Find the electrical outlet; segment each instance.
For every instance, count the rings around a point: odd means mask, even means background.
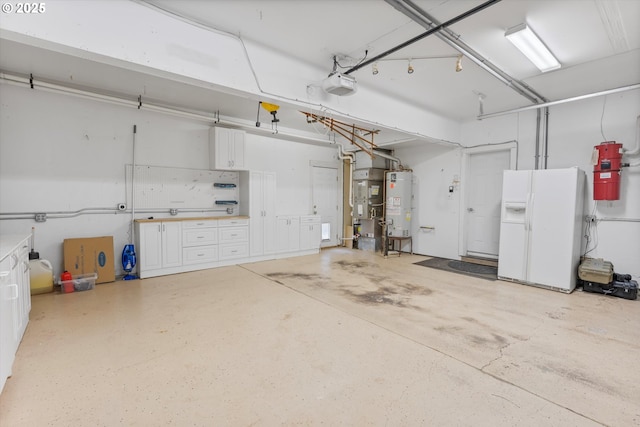
[[[45,213],[36,213],[34,218],[36,222],[46,222],[47,218],[47,214]]]

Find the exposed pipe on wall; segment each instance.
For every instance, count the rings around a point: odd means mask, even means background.
[[[374,149],[374,150],[371,151],[376,155],[390,160],[395,162],[401,167],[402,165],[401,160],[398,158],[388,154]]]
[[[37,214],[45,214],[46,220],[53,219],[59,219],[72,218],[87,215],[109,215],[128,214],[133,212],[130,210],[120,210],[113,208],[83,208],[75,211],[61,211],[49,212],[45,211],[31,212],[8,212],[0,213],[0,221],[5,220],[33,220]],[[220,212],[227,212],[227,209],[212,209],[190,208],[183,208],[178,211],[193,213],[199,212],[203,213]],[[136,210],[137,213],[170,213],[171,208],[157,208],[155,209]]]
[[[545,118],[544,121],[544,132],[545,130],[544,139],[544,165],[543,169],[547,169],[548,167],[548,162],[549,132],[549,108],[545,106],[544,111]]]
[[[102,94],[85,90],[81,90],[57,83],[49,82],[38,80],[31,80],[28,78],[4,72],[0,72],[0,80],[6,83],[22,87],[30,87],[32,81],[34,84],[33,88],[55,93],[74,96],[86,99],[103,102],[143,110],[147,110],[182,118],[204,122],[210,125],[215,124],[220,124],[238,128],[242,128],[253,133],[269,134],[275,136],[272,131],[265,128],[257,128],[252,124],[247,124],[223,118],[216,114],[201,112],[181,110],[164,106],[155,105],[151,103],[138,101],[133,101],[120,96]],[[294,139],[299,142],[326,145],[332,141],[328,138],[324,139],[278,131],[277,137],[282,138],[289,138]]]
[[[136,150],[136,141],[137,127],[134,123],[133,129],[132,146],[132,163],[131,202],[131,213],[130,234],[131,238],[129,243],[133,245],[135,242],[135,228],[134,224],[135,218],[135,206],[136,202],[135,193],[135,180],[136,156],[135,158]]]
[[[345,159],[349,161],[349,205],[352,209],[354,207],[353,198],[353,189],[352,180],[354,163],[355,159],[355,155],[352,153],[344,152],[342,144],[337,144],[338,154],[338,158],[341,160],[345,160]]]
[[[536,125],[535,148],[535,169],[538,170],[540,166],[540,135],[541,115],[541,111],[539,108],[537,111],[536,121]]]
[[[624,155],[627,156],[634,157],[640,154],[640,115],[638,115],[636,121],[636,131],[635,148],[629,150],[623,149],[624,151]]]
[[[480,120],[505,115],[546,107],[592,98],[631,90],[640,89],[640,83],[626,86],[587,94],[563,99],[559,100],[546,102],[542,103],[499,112],[484,114],[477,117]]]

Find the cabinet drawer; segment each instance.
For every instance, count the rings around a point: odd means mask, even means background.
[[[227,228],[221,228],[219,231],[219,243],[244,242],[248,242],[248,227],[229,227]]]
[[[219,220],[219,227],[223,227],[244,226],[249,224],[249,220],[245,218],[240,218],[242,219],[227,219]]]
[[[238,258],[247,257],[249,253],[249,248],[248,243],[238,243],[236,244],[226,244],[220,245],[219,250],[219,259],[224,260]]]
[[[193,228],[191,229],[183,230],[183,237],[182,242],[184,247],[197,246],[216,244],[218,241],[218,228]]]
[[[218,246],[202,246],[198,247],[184,248],[183,251],[183,264],[187,265],[194,264],[213,262],[218,261]]]
[[[189,228],[187,229],[196,228],[206,228],[217,227],[218,225],[218,221],[213,219],[208,219],[206,220],[194,220],[182,221],[183,227],[184,228]]]

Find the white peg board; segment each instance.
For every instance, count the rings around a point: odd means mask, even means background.
[[[226,171],[187,169],[153,166],[135,165],[135,209],[169,209],[174,208],[181,209],[227,209],[228,205],[217,205],[215,201],[234,201],[239,202],[239,172]],[[127,198],[130,204],[131,182],[132,178],[131,174],[132,166],[126,165],[126,178]],[[235,184],[234,188],[219,188],[214,186],[215,183],[228,184]],[[240,205],[232,205],[237,210]]]

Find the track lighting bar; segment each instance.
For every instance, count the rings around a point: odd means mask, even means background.
[[[442,30],[449,26],[477,13],[494,4],[502,0],[490,0],[453,18],[413,38],[378,55],[353,67],[342,74],[349,74],[363,67],[375,62],[384,57],[429,36]]]
[[[534,103],[544,102],[549,101],[545,97],[538,93],[526,84],[512,77],[485,58],[461,40],[459,35],[456,34],[448,28],[444,28],[437,32],[436,36],[490,74],[525,98]],[[419,7],[412,0],[384,0],[390,5],[420,25],[427,29],[432,29],[439,28],[438,21],[431,16]]]

